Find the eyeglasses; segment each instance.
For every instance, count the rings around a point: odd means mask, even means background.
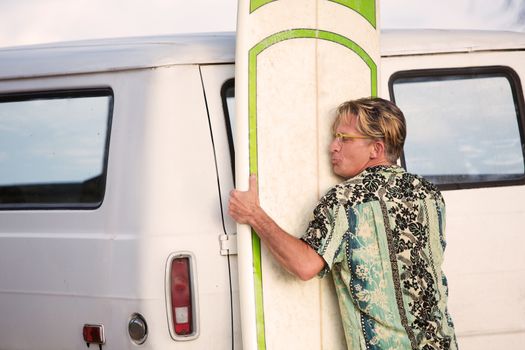
[[[335,140],[340,144],[346,143],[347,142],[353,139],[372,139],[372,137],[367,136],[355,135],[343,133],[336,133],[334,136],[334,140]]]

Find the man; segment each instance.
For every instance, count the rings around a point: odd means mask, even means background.
[[[277,260],[289,271],[303,280],[332,273],[338,297],[348,349],[457,349],[453,325],[446,308],[448,291],[445,277],[441,270],[444,250],[445,208],[442,196],[435,186],[418,176],[410,174],[396,164],[402,152],[406,134],[405,120],[402,112],[391,102],[376,97],[346,102],[339,106],[333,128],[334,138],[330,146],[331,160],[334,173],[347,180],[332,188],[319,202],[305,234],[299,239],[283,231],[265,212],[259,205],[256,177],[251,176],[248,192],[231,191],[229,213],[238,223],[251,225]]]

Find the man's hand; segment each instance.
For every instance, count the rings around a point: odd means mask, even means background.
[[[251,174],[249,180],[249,190],[244,192],[243,191],[233,190],[230,192],[229,209],[229,214],[237,223],[251,225],[255,216],[257,211],[260,210],[257,182],[257,178],[255,174]]]
[[[257,177],[252,174],[249,180],[249,188],[246,192],[235,190],[231,191],[229,205],[229,215],[236,221],[241,224],[248,224],[254,229],[276,259],[283,267],[303,280],[310,279],[320,272],[325,263],[322,257],[315,252],[309,245],[292,235],[281,229],[266,213],[260,206],[259,201],[257,182]]]

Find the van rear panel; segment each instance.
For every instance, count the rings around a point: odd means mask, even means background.
[[[152,349],[200,349],[205,348],[230,349],[232,340],[229,272],[226,256],[220,256],[219,235],[224,234],[213,150],[202,84],[198,65],[180,65],[160,68],[8,81],[0,81],[0,95],[22,93],[35,96],[31,103],[47,106],[41,92],[71,91],[98,88],[111,90],[113,102],[106,130],[89,130],[89,121],[68,127],[87,139],[94,133],[106,131],[109,136],[105,190],[102,202],[87,208],[73,199],[66,205],[21,208],[15,204],[3,203],[0,214],[0,264],[3,273],[0,282],[0,308],[4,316],[0,320],[1,349],[86,349],[82,333],[84,324],[104,325],[105,346],[116,349],[135,348],[128,332],[128,323],[134,314],[140,314],[147,323],[147,337],[142,347]],[[169,258],[183,254],[191,259],[192,327],[190,334],[177,335],[169,320],[175,319],[170,302],[171,284]],[[93,155],[67,146],[68,137],[45,141],[45,135],[36,135],[32,138],[43,138],[41,149],[27,150],[40,154],[42,163],[78,150],[73,156],[76,162],[94,162]],[[47,166],[35,163],[27,165],[28,171],[54,170],[62,161]],[[80,119],[91,111],[73,113],[70,106],[67,122]],[[14,149],[2,149],[3,157],[13,157]],[[12,108],[2,108],[7,114]]]

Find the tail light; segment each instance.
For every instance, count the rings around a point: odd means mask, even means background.
[[[174,258],[171,263],[170,282],[171,304],[171,312],[174,332],[178,336],[184,336],[191,335],[195,332],[194,327],[193,312],[194,308],[193,306],[191,272],[190,257],[186,256],[179,256]]]

